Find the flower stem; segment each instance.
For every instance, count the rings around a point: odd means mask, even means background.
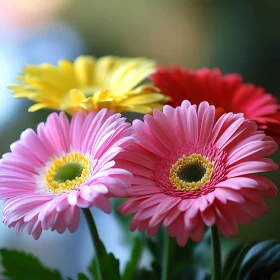
[[[162,267],[161,276],[161,280],[170,280],[170,263],[171,263],[169,259],[170,255],[171,248],[170,239],[167,229],[168,228],[164,228],[164,244],[162,262]]]
[[[99,280],[105,279],[103,276],[103,272],[102,272],[100,260],[104,253],[104,248],[102,243],[99,237],[97,229],[91,212],[89,208],[83,208],[82,210],[85,216],[90,233],[94,248],[95,252],[95,258],[97,271],[98,279]]]
[[[213,272],[212,279],[215,280],[222,280],[221,261],[221,250],[219,233],[218,229],[216,226],[212,226],[211,228],[212,242],[213,262]]]

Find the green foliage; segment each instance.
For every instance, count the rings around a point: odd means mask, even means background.
[[[57,280],[62,280],[63,278],[57,270],[52,270],[44,266],[37,258],[30,254],[13,250],[1,249],[0,254],[2,258],[2,263],[4,270],[1,274],[14,280],[20,280],[24,279],[33,280],[50,280],[48,279]],[[102,242],[100,240],[99,249],[101,253],[100,264],[103,275],[102,280],[120,280],[119,264],[119,260],[115,258],[112,253],[107,254],[106,250]],[[91,275],[93,280],[99,280],[97,272],[96,259],[93,259],[89,267],[89,271]],[[78,273],[78,280],[90,280],[90,278],[82,273]],[[137,244],[135,251],[133,255],[134,261],[135,264],[137,257],[139,244]],[[69,276],[67,279],[72,280]],[[131,264],[131,269],[133,264]]]
[[[85,274],[81,273],[79,273],[78,276],[78,280],[90,280]]]
[[[88,268],[89,271],[91,276],[92,276],[93,279],[98,279],[96,259],[94,257],[90,264]]]
[[[240,246],[236,247],[229,255],[224,268],[223,273],[224,279],[229,280],[255,280],[253,279],[264,280],[271,279],[273,274],[280,271],[280,244],[275,241],[271,240],[269,241],[265,241],[255,244]]]
[[[251,247],[250,245],[245,245],[243,246],[238,246],[232,250],[227,259],[223,270],[223,275],[226,280],[234,280],[238,279],[239,275],[240,268],[243,260],[245,256]]]
[[[126,265],[124,273],[122,277],[122,280],[129,280],[133,279],[133,275],[135,275],[140,258],[142,254],[143,248],[143,242],[138,238],[137,237],[134,241],[134,245],[131,253],[130,260]]]
[[[120,280],[119,264],[119,260],[115,258],[113,254],[111,253],[108,254],[101,240],[100,239],[100,244],[99,244],[101,252],[100,260],[100,264],[102,272],[103,278],[102,280],[109,280],[112,279],[116,280]],[[101,279],[98,278],[97,267],[97,261],[94,257],[92,261],[88,268],[90,273],[94,280],[101,280]]]
[[[101,240],[99,245],[100,257],[100,265],[102,272],[102,279],[98,278],[97,267],[97,261],[94,257],[88,269],[90,273],[90,277],[82,273],[78,273],[77,280],[143,280],[155,280],[161,278],[161,270],[163,250],[163,242],[161,230],[155,239],[145,239],[145,242],[139,238],[135,239],[130,259],[126,266],[123,276],[120,276],[119,267],[119,260],[115,258],[112,252],[108,254]],[[235,247],[228,255],[223,267],[223,279],[228,280],[264,280],[271,279],[273,274],[280,271],[280,243],[272,240],[249,245]],[[211,280],[210,272],[212,263],[211,244],[211,239],[209,233],[206,233],[203,239],[200,243],[195,243],[190,240],[184,248],[178,246],[175,239],[170,239],[170,253],[169,257],[170,265],[170,275],[172,280]],[[1,249],[0,253],[2,260],[3,271],[1,276],[16,280],[26,279],[31,280],[63,280],[61,274],[56,270],[52,270],[44,266],[37,258],[30,254],[13,250]],[[151,265],[151,269],[139,268],[138,264],[145,246],[149,248],[153,259]],[[67,280],[72,280],[68,276]]]
[[[184,279],[193,280],[206,280],[206,271],[205,267],[211,262],[211,254],[209,254],[209,248],[211,249],[209,236],[205,235],[204,239],[200,243],[196,243],[191,240],[188,240],[187,245],[183,247],[178,246],[176,239],[172,238],[169,239],[170,245],[169,266],[172,280],[186,280]],[[154,272],[154,279],[160,279],[161,274],[162,258],[164,245],[163,247],[163,232],[167,228],[163,228],[159,233],[155,239],[147,239],[147,244],[150,251],[154,259],[152,264],[152,268]]]
[[[13,250],[1,249],[0,252],[2,259],[2,264],[4,268],[2,275],[9,277],[14,280],[20,280],[24,279],[33,280],[50,280],[48,279],[57,280],[62,280],[63,278],[57,270],[52,270],[46,267],[34,256],[30,254],[27,254],[23,252]]]
[[[145,280],[143,279],[148,280],[156,280],[160,278],[157,278],[155,271],[145,269],[144,267],[143,269],[135,271],[135,273],[134,273],[132,278],[129,279],[132,280]]]
[[[255,279],[262,280],[270,279],[274,273],[280,271],[280,245],[277,241],[271,240],[269,241],[264,241],[257,244],[252,247],[248,252],[244,258],[242,264],[241,263],[240,275],[239,279],[246,280],[251,280]]]

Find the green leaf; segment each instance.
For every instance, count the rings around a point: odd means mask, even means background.
[[[232,269],[233,264],[238,255],[244,246],[245,245],[236,245],[231,249],[225,258],[225,261],[223,265],[223,269],[222,274],[226,280],[227,277],[230,273]]]
[[[104,257],[101,261],[101,265],[103,270],[106,271],[105,276],[107,276],[104,280],[110,279],[119,280],[121,279],[120,275],[119,266],[119,260],[114,257],[113,253],[110,253]]]
[[[241,265],[240,274],[239,279],[246,280],[254,280],[252,279],[265,280],[270,279],[274,273],[280,271],[280,244],[273,240],[261,242],[255,245],[249,250],[244,259]]]
[[[178,280],[183,280],[187,279],[191,280],[196,279],[202,280],[202,277],[196,278],[196,275],[203,275],[200,272],[200,262],[196,263],[194,253],[195,247],[196,249],[197,244],[190,239],[184,247],[180,247],[177,242],[175,238],[170,238],[169,242],[171,247],[170,252],[169,259],[171,271],[172,275],[171,274],[171,279]],[[163,242],[161,244],[161,248],[163,248]],[[160,251],[162,256],[163,251]]]
[[[23,252],[12,250],[2,249],[0,252],[2,259],[2,264],[4,268],[3,275],[9,277],[14,280],[20,280],[24,279],[33,280],[48,280],[50,279],[55,280],[62,280],[63,278],[57,270],[52,270],[46,267],[40,262],[38,258],[30,254],[27,254]]]
[[[212,263],[211,244],[211,240],[210,231],[204,235],[204,239],[200,243],[196,243],[190,239],[184,247],[179,247],[175,238],[171,238],[169,242],[170,242],[171,249],[169,259],[172,274],[171,279],[174,280],[186,280],[184,279],[193,280],[208,280],[210,275],[207,275],[207,269]],[[154,261],[152,264],[153,271],[155,272],[155,279],[160,279],[161,271],[161,262],[163,251],[163,235],[165,228],[163,228],[161,232],[161,229],[153,239],[147,239],[146,243],[149,250],[152,256]],[[145,277],[141,279],[147,280]]]
[[[104,277],[105,278],[101,280],[108,280],[112,279],[116,280],[120,280],[119,264],[119,260],[115,258],[113,254],[111,253],[107,254],[107,253],[101,257],[100,262],[101,268],[103,272]],[[99,280],[97,272],[96,259],[94,258],[91,263],[88,269],[89,269],[89,271],[94,280]]]
[[[111,253],[108,254],[102,241],[99,238],[99,243],[98,243],[100,254],[100,264],[103,276],[103,280],[108,280],[112,279],[116,280],[120,280],[119,261],[119,260],[115,258],[115,256]],[[91,263],[88,268],[89,271],[94,280],[101,280],[98,278],[97,269],[97,265],[96,260],[94,257]]]
[[[98,279],[97,269],[96,265],[96,261],[94,257],[90,264],[88,268],[88,270],[93,279]]]
[[[134,240],[134,244],[130,258],[130,260],[127,264],[125,268],[124,273],[122,277],[122,280],[131,280],[137,269],[137,266],[140,258],[142,254],[143,249],[143,245],[144,245],[139,238],[137,238]]]
[[[249,250],[252,246],[253,245],[247,245],[243,246],[239,246],[235,249],[233,251],[228,257],[223,273],[223,277],[228,280],[234,280],[238,279],[239,271],[240,271],[240,267],[242,263],[245,256]],[[228,270],[227,268],[228,266]]]
[[[90,280],[85,274],[81,273],[79,273],[78,276],[78,280]]]
[[[138,270],[134,273],[133,278],[130,278],[130,280],[144,280],[142,279],[147,280],[157,280],[159,279],[156,273],[153,271],[145,269],[140,269],[142,270]]]

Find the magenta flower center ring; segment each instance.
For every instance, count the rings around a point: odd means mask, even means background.
[[[172,196],[181,197],[186,199],[199,197],[213,191],[216,184],[224,179],[226,175],[226,153],[211,144],[206,145],[194,144],[185,144],[174,151],[170,152],[157,163],[155,178],[163,192]]]

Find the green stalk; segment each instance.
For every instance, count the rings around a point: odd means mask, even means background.
[[[222,274],[221,255],[221,249],[219,233],[218,229],[216,226],[212,226],[211,228],[212,242],[213,261],[213,270],[212,279],[215,280],[222,280]]]
[[[97,269],[98,280],[104,280],[103,273],[101,267],[101,261],[100,263],[101,258],[103,255],[103,245],[100,240],[96,226],[91,212],[89,208],[83,208],[82,210],[85,216],[90,233],[94,248],[95,252],[95,257]]]
[[[164,228],[164,245],[162,263],[161,280],[169,280],[171,279],[170,263],[171,263],[169,258],[170,258],[171,251],[171,247],[170,238],[168,234],[167,228]]]

